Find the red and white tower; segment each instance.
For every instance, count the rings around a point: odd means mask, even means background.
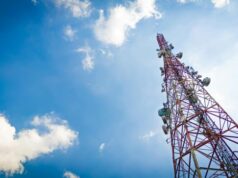
[[[207,77],[202,79],[201,75],[191,67],[181,63],[182,53],[179,53],[175,55],[172,52],[173,46],[167,42],[162,34],[157,34],[157,40],[160,48],[158,51],[158,56],[163,58],[164,66],[160,68],[163,77],[162,92],[166,92],[167,100],[163,105],[163,108],[159,110],[159,115],[162,119],[164,124],[162,128],[165,134],[170,134],[169,142],[171,143],[173,164],[174,168],[174,177],[177,178],[213,178],[217,177],[220,178],[225,177],[234,178],[238,178],[238,125],[204,88],[210,84],[210,78]]]

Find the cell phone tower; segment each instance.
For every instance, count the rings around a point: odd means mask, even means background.
[[[162,119],[164,124],[162,128],[165,134],[169,134],[171,136],[166,141],[171,144],[174,173],[174,178],[220,178],[225,177],[234,178],[238,178],[238,125],[218,103],[214,99],[204,88],[210,84],[210,78],[207,77],[202,79],[201,75],[191,67],[181,63],[182,54],[181,52],[175,55],[172,53],[173,45],[167,43],[167,42],[162,34],[157,34],[157,39],[160,49],[157,50],[159,58],[163,57],[164,67],[159,68],[163,77],[162,92],[166,92],[167,101],[163,104],[163,108],[159,110],[158,114]]]

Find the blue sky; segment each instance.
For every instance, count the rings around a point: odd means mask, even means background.
[[[156,53],[157,44],[156,39],[157,32],[164,34],[168,41],[173,43],[175,47],[174,52],[184,51],[184,56],[182,61],[195,67],[201,74],[213,78],[208,90],[236,121],[238,116],[236,107],[238,95],[236,89],[236,85],[238,81],[238,62],[236,54],[238,49],[238,3],[234,0],[131,0],[86,1],[78,0],[9,0],[0,2],[0,19],[1,23],[0,34],[0,113],[0,135],[4,138],[0,143],[0,177],[10,176],[20,178],[54,177],[85,178],[95,177],[100,178],[116,177],[121,178],[145,177],[152,178],[158,177],[165,178],[173,177],[173,172],[170,146],[164,141],[168,138],[162,133],[161,127],[162,123],[157,116],[157,111],[165,100],[165,94],[160,92],[162,80],[159,69],[162,64]]]

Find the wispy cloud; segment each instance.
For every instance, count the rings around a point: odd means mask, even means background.
[[[1,114],[0,119],[0,155],[0,170],[7,174],[22,173],[24,169],[23,163],[29,160],[35,159],[43,154],[51,153],[53,151],[57,149],[66,149],[73,144],[77,137],[78,133],[74,131],[69,128],[66,121],[59,120],[59,119],[52,115],[36,116],[33,118],[32,125],[35,127],[32,129],[24,129],[17,133],[15,127],[11,125],[5,116]],[[41,127],[47,130],[44,132],[40,131]]]
[[[98,50],[102,53],[101,54],[109,58],[113,57],[113,53],[109,50],[104,49],[100,49]]]
[[[104,150],[106,145],[105,143],[101,143],[99,146],[99,151],[101,154]]]
[[[99,14],[99,18],[96,22],[95,26],[94,27],[94,31],[96,38],[100,41],[104,43],[113,45],[117,46],[121,46],[125,41],[128,35],[130,29],[132,29],[136,28],[137,23],[143,19],[146,19],[152,17],[159,18],[162,16],[159,12],[156,7],[155,0],[136,0],[133,2],[129,2],[127,6],[120,5],[113,7],[109,9],[109,15],[107,19],[104,15],[104,11],[100,10]]]
[[[37,0],[32,0],[32,2],[35,6],[38,2]]]
[[[209,92],[215,99],[227,112],[233,116],[237,116],[234,119],[238,118],[237,109],[237,102],[238,94],[236,90],[236,85],[238,82],[238,75],[236,67],[238,64],[237,58],[235,54],[238,49],[238,44],[237,42],[238,36],[236,32],[238,27],[231,25],[234,21],[228,22],[222,22],[216,21],[217,17],[212,16],[212,20],[210,16],[205,20],[197,21],[195,25],[190,29],[190,33],[187,37],[183,42],[184,46],[182,49],[184,53],[183,61],[188,65],[192,65],[200,74],[211,78],[211,84],[206,88]],[[215,39],[213,40],[207,40],[205,44],[203,39]],[[219,27],[228,25],[226,28],[219,28]],[[198,45],[203,43],[203,45]],[[211,23],[208,25],[206,24]]]
[[[91,9],[91,2],[88,0],[80,1],[82,0],[54,0],[55,4],[59,7],[62,6],[67,9],[71,12],[73,17],[79,18],[82,17],[86,17],[90,15]]]
[[[154,137],[158,134],[157,132],[150,130],[152,131],[150,131],[147,133],[139,137],[142,141],[143,140],[147,141]]]
[[[75,39],[76,35],[76,33],[77,31],[73,29],[70,25],[67,25],[64,29],[64,35],[67,40],[72,41]]]
[[[237,105],[237,101],[238,95],[236,87],[236,85],[238,82],[238,77],[237,68],[238,64],[237,57],[233,55],[238,49],[238,43],[235,44],[229,48],[229,47],[225,50],[221,50],[220,55],[222,55],[226,56],[225,60],[219,63],[210,69],[207,76],[211,77],[212,81],[211,85],[209,87],[209,91],[211,91],[211,93],[225,109],[227,109],[228,113],[233,114],[231,115],[236,117],[234,118],[238,123]]]
[[[225,7],[225,6],[230,4],[230,0],[211,0],[211,2],[214,6],[216,8],[220,8]],[[178,3],[182,3],[183,4],[191,2],[199,2],[199,0],[177,0]]]
[[[178,3],[183,3],[183,4],[191,2],[195,2],[199,0],[177,0]]]
[[[67,171],[64,173],[64,177],[67,178],[80,178],[80,177],[73,173],[69,171]]]
[[[93,70],[94,68],[93,53],[91,48],[87,45],[83,46],[85,47],[79,48],[75,51],[80,52],[85,54],[85,58],[82,61],[82,66],[84,70],[89,71]]]
[[[230,1],[231,0],[211,0],[211,1],[214,5],[214,7],[219,8],[221,8],[227,5],[229,5]]]

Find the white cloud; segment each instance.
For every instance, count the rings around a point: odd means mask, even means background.
[[[109,50],[104,49],[100,49],[98,50],[102,53],[101,54],[109,58],[113,57],[113,53]]]
[[[32,129],[23,129],[17,133],[15,127],[11,125],[7,119],[4,115],[0,115],[0,170],[7,174],[22,173],[24,169],[23,163],[36,158],[43,154],[51,153],[53,151],[57,149],[66,149],[73,144],[77,137],[78,133],[74,131],[69,128],[66,121],[61,121],[52,115],[36,116],[33,118],[32,125],[35,127]],[[39,129],[43,128],[47,131],[44,132]]]
[[[151,139],[152,138],[157,135],[157,133],[153,131],[148,132],[150,133],[143,134],[145,135],[138,137],[141,139],[147,141]]]
[[[237,111],[237,100],[238,96],[236,84],[238,83],[238,76],[237,69],[238,63],[237,59],[231,52],[231,51],[235,51],[234,52],[238,50],[238,43],[237,43],[232,47],[227,49],[227,50],[220,52],[220,55],[225,55],[227,60],[222,61],[221,63],[216,65],[208,71],[208,76],[212,78],[212,82],[208,89],[214,98],[231,114],[237,122],[238,121],[237,116],[238,116]]]
[[[64,173],[64,177],[67,178],[80,178],[80,177],[73,173],[69,171],[67,171]]]
[[[214,5],[216,8],[221,8],[229,4],[230,2],[230,0],[211,0],[211,1]]]
[[[94,27],[94,32],[97,39],[102,42],[107,44],[111,44],[117,46],[121,46],[125,41],[128,35],[129,30],[132,29],[136,28],[136,24],[143,19],[150,18],[150,17],[159,18],[161,17],[161,15],[158,11],[156,7],[155,0],[136,0],[133,2],[131,2],[126,6],[119,5],[110,9],[108,18],[106,19],[104,15],[104,11],[100,10],[99,18],[96,22],[96,23]]]
[[[178,3],[182,3],[183,4],[193,2],[198,2],[200,0],[177,0]]]
[[[86,55],[85,59],[82,60],[83,69],[87,71],[91,71],[94,67],[94,62],[90,56],[88,55]]]
[[[66,38],[67,39],[71,41],[73,41],[75,39],[76,31],[77,30],[75,30],[69,25],[67,25],[64,29],[64,34]]]
[[[189,35],[186,35],[186,40],[180,45],[184,45],[181,49],[183,50],[184,54],[183,60],[186,65],[190,65],[194,67],[194,69],[199,71],[199,74],[203,75],[203,77],[211,77],[211,84],[206,88],[214,99],[233,117],[238,122],[237,106],[237,101],[238,95],[236,86],[238,82],[238,74],[237,69],[238,61],[236,55],[235,55],[238,49],[238,44],[237,42],[238,36],[236,32],[237,28],[232,25],[233,21],[228,22],[216,21],[216,19],[220,17],[214,16],[211,17],[207,16],[206,20],[196,21],[196,25],[193,25],[189,30],[190,32]],[[207,40],[205,44],[203,39],[215,39],[213,40]],[[219,28],[223,26],[226,26],[226,28]],[[198,44],[203,44],[202,46],[196,45]],[[188,29],[186,28],[182,30],[188,30]]]
[[[106,51],[104,49],[100,49],[100,52],[104,55],[106,55]]]
[[[177,0],[177,2],[182,3],[186,3],[186,0]]]
[[[104,151],[105,147],[105,143],[101,143],[99,146],[99,152],[102,153]]]
[[[88,45],[83,46],[85,47],[79,48],[75,51],[80,52],[81,52],[85,54],[85,57],[82,61],[82,65],[84,70],[89,71],[93,70],[94,68],[94,64],[92,50]]]
[[[82,17],[86,17],[90,15],[91,10],[90,8],[91,4],[89,0],[83,0],[85,1],[77,0],[54,0],[57,6],[63,6],[65,8],[70,10],[72,14],[72,16],[77,18]]]
[[[211,1],[213,4],[215,8],[221,8],[227,5],[229,5],[230,1],[231,0],[211,0]],[[177,0],[178,3],[180,3],[184,4],[190,2],[199,2],[199,0]]]

